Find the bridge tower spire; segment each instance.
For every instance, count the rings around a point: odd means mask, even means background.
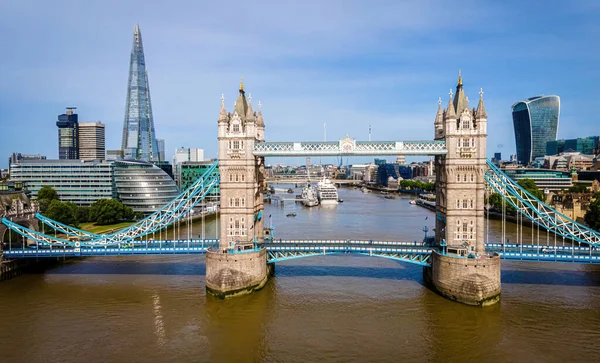
[[[264,141],[264,124],[260,102],[258,115],[252,110],[251,97],[247,100],[243,82],[240,82],[239,94],[232,113],[226,113],[223,97],[218,122],[218,153],[220,180],[220,234],[219,249],[207,251],[206,264],[206,286],[208,292],[219,297],[223,297],[247,293],[262,288],[267,281],[271,267],[266,265],[266,250],[257,244],[263,237],[263,208],[264,158],[254,156],[253,152],[255,143]]]
[[[484,213],[485,199],[485,184],[484,175],[487,169],[486,157],[487,118],[483,104],[482,92],[477,110],[470,110],[464,89],[462,75],[460,75],[453,100],[451,90],[447,109],[443,112],[440,123],[440,112],[439,107],[435,123],[435,139],[445,139],[447,154],[435,157],[436,182],[436,219],[435,238],[438,245],[445,249],[442,254],[432,253],[432,266],[426,275],[437,290],[447,297],[470,304],[481,305],[491,304],[499,300],[500,292],[500,264],[498,256],[491,258],[485,254],[485,217]],[[468,256],[475,258],[464,258]]]

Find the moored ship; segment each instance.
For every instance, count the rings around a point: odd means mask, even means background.
[[[311,186],[310,183],[306,183],[308,184],[303,188],[301,198],[302,196],[302,202],[304,206],[311,207],[319,205],[319,200],[317,194],[318,194],[314,187]]]
[[[333,183],[327,178],[323,178],[317,185],[317,193],[318,199],[321,204],[338,204],[338,196],[337,189]]]

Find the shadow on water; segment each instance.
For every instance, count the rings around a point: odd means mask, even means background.
[[[95,261],[88,259],[83,261],[79,260],[67,261],[60,265],[45,269],[29,271],[30,274],[67,275],[71,274],[94,275],[159,275],[204,276],[206,272],[206,265],[204,261],[191,262],[187,261],[162,260],[158,262],[151,261],[129,260],[122,261],[114,260]],[[413,280],[423,285],[422,272],[422,267],[398,261],[398,267],[366,266],[332,266],[324,264],[298,265],[289,265],[284,262],[276,264],[276,277],[360,277],[376,279],[403,280]],[[502,268],[501,279],[503,284],[524,284],[558,286],[600,286],[600,268],[596,266],[584,266],[582,270],[575,271],[546,269],[540,270],[522,270],[511,268]]]

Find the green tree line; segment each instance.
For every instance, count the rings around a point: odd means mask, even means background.
[[[401,189],[405,189],[407,190],[412,189],[416,189],[430,192],[435,190],[435,183],[422,182],[417,180],[402,180],[401,182],[400,180],[400,185]]]
[[[90,207],[82,206],[78,206],[71,202],[64,202],[59,200],[57,191],[47,186],[43,186],[38,193],[37,198],[41,214],[56,221],[70,226],[77,227],[81,223],[93,222],[99,225],[104,225],[113,224],[122,221],[134,220],[141,217],[141,215],[136,215],[133,211],[131,207],[123,205],[121,202],[113,199],[101,199],[93,203]]]

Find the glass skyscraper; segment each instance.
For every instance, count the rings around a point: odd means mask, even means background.
[[[59,159],[66,159],[68,160],[79,159],[78,122],[78,115],[72,111],[76,109],[75,107],[68,107],[66,113],[58,116],[58,120],[56,123],[58,130]]]
[[[515,103],[512,107],[512,112],[514,127],[518,162],[524,165],[528,165],[537,157],[544,157],[546,150],[546,143],[550,141],[555,141],[557,136],[560,107],[560,98],[554,94],[549,96],[537,96]]]
[[[134,29],[134,37],[130,60],[129,74],[125,115],[122,142],[123,157],[126,159],[132,159],[150,162],[156,162],[161,161],[160,158],[158,144],[155,135],[147,71],[146,72],[141,32],[137,23]]]

